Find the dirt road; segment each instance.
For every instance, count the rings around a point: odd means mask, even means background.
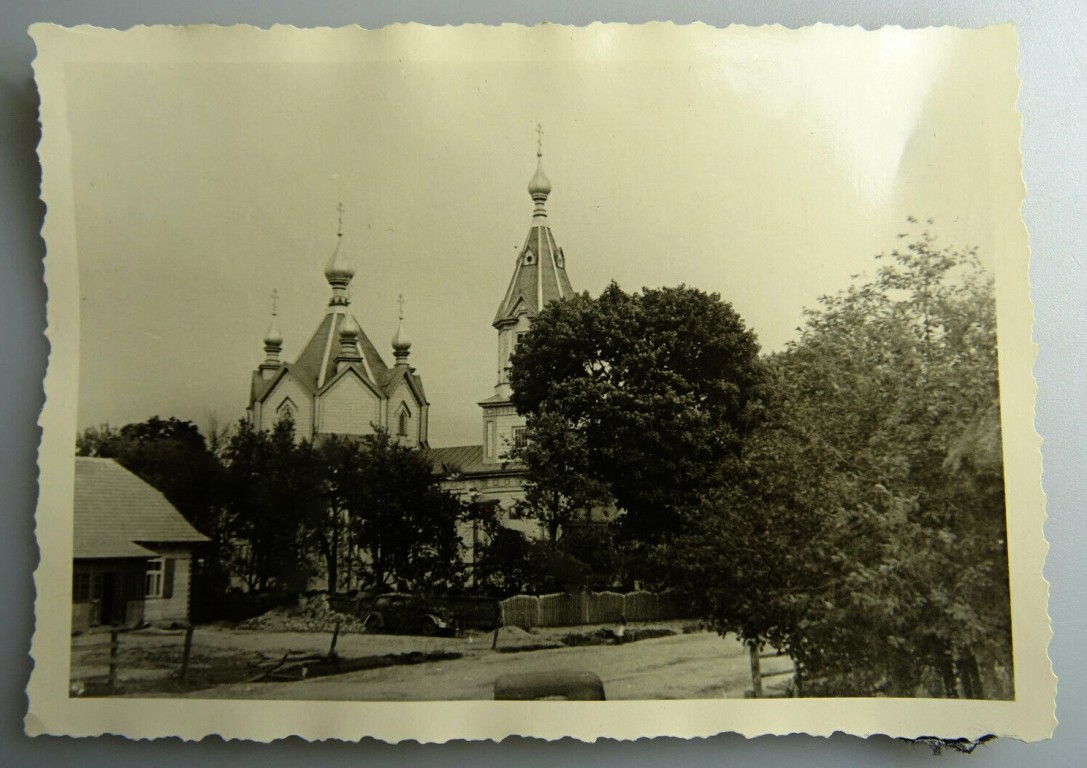
[[[505,673],[563,669],[593,671],[603,680],[607,697],[612,700],[740,697],[750,685],[749,661],[745,648],[733,638],[722,638],[707,631],[615,645],[606,645],[506,653],[494,653],[481,638],[440,642],[445,649],[456,643],[466,655],[454,660],[376,669],[295,682],[238,684],[190,693],[194,698],[217,698],[380,701],[492,699],[494,679]]]

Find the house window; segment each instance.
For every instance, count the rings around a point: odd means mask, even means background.
[[[145,596],[149,598],[159,598],[163,596],[165,567],[165,562],[164,558],[159,558],[148,561],[146,573],[145,588]]]
[[[515,448],[523,448],[527,443],[526,427],[514,427],[513,432],[514,444]]]
[[[513,348],[515,352],[522,341],[524,336],[526,335],[527,331],[517,332],[514,338],[514,346]]]
[[[486,454],[489,458],[494,456],[495,448],[495,444],[496,430],[494,421],[488,421],[486,424]]]
[[[73,602],[83,602],[91,599],[91,574],[87,571],[73,573],[73,579],[72,598]]]
[[[173,588],[175,565],[175,560],[168,558],[157,558],[148,561],[145,573],[144,590],[143,595],[148,598],[171,598],[173,594]]]
[[[406,411],[402,410],[399,414],[398,419],[398,435],[403,436],[408,436],[408,415]]]

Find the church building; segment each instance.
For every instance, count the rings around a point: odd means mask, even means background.
[[[481,401],[480,443],[430,449],[427,438],[428,405],[420,376],[408,362],[411,344],[403,330],[403,312],[392,342],[394,365],[390,368],[350,311],[349,287],[354,274],[342,252],[342,226],[334,251],[324,271],[332,292],[323,319],[293,363],[281,361],[283,342],[274,310],[271,325],[264,339],[265,360],[252,375],[247,419],[256,429],[271,430],[280,419],[291,418],[299,438],[319,441],[323,435],[367,435],[382,427],[403,444],[425,450],[445,488],[478,505],[497,509],[504,524],[533,537],[543,535],[538,521],[517,519],[515,504],[523,498],[524,470],[509,458],[512,449],[524,440],[525,422],[512,405],[509,378],[509,358],[539,312],[549,302],[573,295],[562,248],[557,245],[547,219],[546,204],[552,187],[542,167],[542,152],[537,150],[537,170],[527,188],[534,206],[527,236],[515,259],[512,276],[493,319],[497,345],[494,394]]]
[[[565,255],[552,234],[545,208],[552,186],[542,168],[542,152],[537,151],[537,170],[527,186],[534,205],[531,222],[524,244],[515,257],[512,277],[502,298],[492,324],[497,332],[497,350],[494,394],[478,403],[482,410],[481,443],[472,445],[431,449],[429,454],[446,487],[470,498],[478,504],[500,507],[504,524],[534,536],[542,534],[538,522],[511,519],[509,513],[515,503],[523,498],[523,471],[509,459],[510,451],[524,439],[525,420],[517,414],[510,398],[509,363],[511,355],[541,309],[549,302],[570,296],[573,292],[566,270]]]
[[[250,423],[259,430],[271,430],[279,419],[292,419],[298,438],[319,441],[323,435],[368,435],[381,426],[402,444],[427,449],[428,404],[420,377],[408,362],[411,344],[403,329],[403,312],[392,342],[394,365],[390,368],[350,311],[349,286],[355,273],[342,252],[342,227],[324,272],[332,291],[323,319],[293,363],[281,361],[283,338],[279,330],[274,308],[272,322],[264,339],[265,360],[253,374],[247,412]]]

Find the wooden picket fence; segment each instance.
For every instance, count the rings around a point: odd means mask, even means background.
[[[72,671],[71,683],[73,691],[82,690],[84,684],[105,682],[107,691],[112,692],[116,690],[120,647],[120,631],[115,629],[106,634],[105,632],[72,637],[70,667]]]
[[[70,648],[70,688],[72,695],[82,695],[88,686],[98,687],[103,686],[106,693],[117,692],[122,637],[127,630],[121,629],[110,629],[108,633],[104,631],[73,635]],[[185,631],[180,658],[180,666],[175,674],[183,682],[188,680],[189,668],[193,642],[194,627],[190,625]]]
[[[674,601],[666,594],[658,594],[646,591],[639,591],[626,594],[607,592],[558,593],[539,596],[527,595],[517,595],[500,601],[503,625],[523,628],[565,626],[610,623],[624,620],[629,622],[661,620],[679,618],[681,612]]]

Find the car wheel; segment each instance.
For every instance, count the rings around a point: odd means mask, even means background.
[[[379,616],[372,614],[367,616],[363,623],[365,630],[370,633],[374,633],[379,632],[382,628],[382,622]]]
[[[438,627],[436,622],[431,618],[427,617],[423,621],[421,629],[422,629],[422,634],[429,637],[437,634]]]

